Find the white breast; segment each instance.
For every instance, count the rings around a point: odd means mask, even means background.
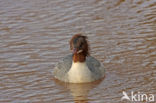
[[[74,63],[73,61],[71,68],[68,73],[68,76],[69,82],[76,83],[90,82],[94,80],[93,79],[91,75],[91,72],[88,68],[87,64],[84,62],[82,63],[78,62]]]

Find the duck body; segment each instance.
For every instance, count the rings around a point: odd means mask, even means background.
[[[92,82],[96,80],[100,79],[104,77],[105,70],[104,67],[98,60],[91,56],[87,56],[85,62],[74,62],[72,58],[73,58],[73,54],[70,54],[65,57],[60,61],[58,63],[55,67],[53,73],[55,78],[62,81],[66,82],[75,83],[81,83]]]
[[[58,63],[55,67],[53,73],[55,78],[57,78],[57,79],[65,82],[76,83],[82,83],[91,82],[100,79],[104,77],[104,74],[105,70],[103,66],[98,60],[91,56],[90,57],[89,50],[89,46],[87,41],[87,37],[85,36],[79,35],[81,34],[75,34],[70,41],[70,48],[73,52],[72,54],[68,55],[65,57],[60,61]]]

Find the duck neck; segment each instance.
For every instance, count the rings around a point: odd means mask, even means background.
[[[78,62],[82,62],[81,63],[86,61],[86,56],[82,53],[77,54],[76,52],[73,56],[73,61],[74,63]]]

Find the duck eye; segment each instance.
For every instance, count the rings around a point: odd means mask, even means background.
[[[83,43],[81,43],[79,47],[79,49],[81,49],[83,45]]]

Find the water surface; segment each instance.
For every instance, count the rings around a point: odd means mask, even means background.
[[[126,91],[129,95],[131,91],[151,94],[149,93],[156,94],[156,0],[0,0],[0,103],[72,103],[76,102],[85,103],[119,103],[123,102],[127,103],[127,101],[121,101],[122,91]],[[90,44],[91,51],[91,55],[98,59],[105,65],[106,73],[104,80],[92,83],[75,85],[76,84],[67,84],[54,80],[52,73],[55,65],[61,58],[70,53],[68,40],[76,33],[81,33],[87,36]]]

